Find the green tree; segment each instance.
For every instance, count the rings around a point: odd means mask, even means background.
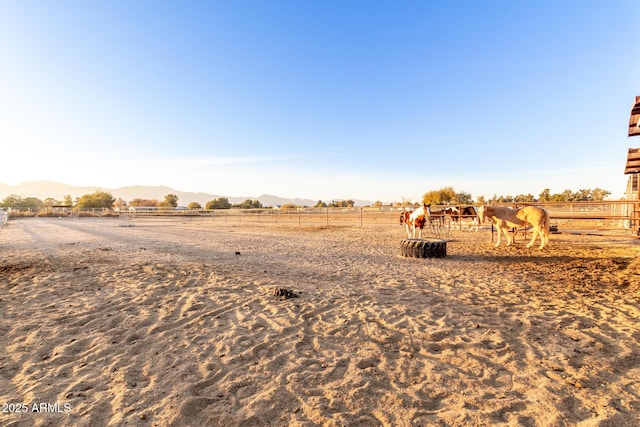
[[[607,199],[607,197],[611,195],[611,192],[603,189],[598,188],[594,188],[591,192],[593,199],[594,200],[601,201]]]
[[[536,201],[533,195],[529,193],[527,194],[521,194],[514,197],[514,201],[517,202],[534,202]]]
[[[201,205],[197,202],[190,202],[187,207],[189,209],[202,209]]]
[[[473,197],[470,193],[464,192],[459,192],[461,193],[456,193],[456,203],[461,204],[472,204],[473,202]]]
[[[509,195],[505,195],[507,196],[499,196],[497,200],[498,203],[509,203],[514,201],[514,200],[513,196]]]
[[[552,198],[550,193],[550,189],[546,188],[539,194],[539,201],[542,202],[547,202],[551,201]]]
[[[574,193],[574,199],[578,201],[589,201],[593,200],[593,197],[591,189],[581,189],[577,191],[579,192]]]
[[[561,202],[574,201],[601,201],[606,199],[612,192],[598,188],[593,189],[581,189],[576,192],[569,190],[565,190],[561,193],[551,194],[549,189],[545,189],[539,196],[539,201],[544,202],[557,201]]]
[[[440,205],[453,204],[471,204],[473,201],[472,194],[464,192],[457,193],[453,187],[447,186],[435,191],[430,191],[424,194],[422,199],[423,203]]]
[[[11,195],[4,198],[1,204],[0,202],[0,207],[6,208],[10,208],[14,207],[17,208],[22,202],[22,197],[21,197],[17,195]]]
[[[312,207],[321,207],[319,208],[327,207],[327,204],[322,201],[323,200],[318,200],[318,202]]]
[[[130,200],[129,205],[133,207],[157,207],[159,203],[158,204],[158,200],[154,199],[145,199],[135,198],[135,199]]]
[[[353,207],[355,203],[353,200],[349,199],[345,200],[343,200],[333,201],[328,204],[329,207]]]
[[[107,192],[100,190],[96,190],[94,193],[86,195],[81,196],[78,200],[77,207],[80,209],[105,208],[112,208],[115,200],[111,194]]]
[[[228,199],[229,198],[220,197],[220,198],[212,200],[206,203],[205,207],[207,208],[205,209],[230,209],[231,205]]]
[[[559,201],[576,201],[577,197],[576,193],[572,192],[572,191],[568,189],[563,191],[559,198]]]
[[[165,200],[159,203],[158,204],[159,207],[172,207],[174,208],[178,206],[178,196],[174,194],[168,194],[165,196]]]
[[[33,208],[36,209],[40,209],[43,205],[43,201],[35,197],[28,197],[24,199],[23,203],[23,207]]]
[[[234,207],[244,209],[254,209],[261,208],[263,207],[260,201],[256,199],[257,200],[246,199],[245,201],[239,204],[232,205],[232,207]]]
[[[49,208],[53,206],[59,205],[62,203],[53,198],[49,197],[50,198],[46,198],[43,202],[43,207]]]
[[[22,209],[40,209],[44,203],[39,199],[34,197],[30,197],[24,198],[20,196],[16,195],[11,195],[6,197],[0,205],[0,207]]]

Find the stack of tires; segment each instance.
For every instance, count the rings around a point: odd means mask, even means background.
[[[403,239],[400,246],[401,250],[401,255],[405,257],[426,258],[441,258],[446,256],[446,241],[441,239],[421,239],[412,238],[408,239]]]

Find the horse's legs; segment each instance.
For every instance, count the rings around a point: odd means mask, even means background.
[[[539,248],[538,246],[538,250],[542,250],[546,245],[548,242],[548,235],[546,235],[544,229],[539,229],[538,232],[538,234],[540,237],[541,242]]]
[[[502,227],[497,224],[494,225],[496,225],[497,233],[497,241],[495,245],[493,246],[497,247],[500,245],[501,241],[501,236],[503,231]]]
[[[529,248],[535,243],[535,241],[539,234],[540,236],[541,242],[543,245],[543,240],[542,235],[538,227],[534,227],[532,231],[532,238],[528,244],[527,243],[526,247]]]
[[[508,227],[503,227],[503,231],[505,236],[507,239],[507,246],[511,246],[513,243],[513,235],[511,234],[509,234],[509,230]]]
[[[503,233],[507,240],[507,245],[505,246],[511,246],[513,242],[513,238],[509,233],[509,228],[504,222],[500,221],[495,223],[496,227],[498,231],[498,241],[495,246],[498,247],[501,241],[501,233],[502,235]]]
[[[548,233],[546,233],[544,228],[540,228],[538,231],[538,233],[540,237],[541,243],[538,249],[541,250],[547,245],[549,241],[549,237]]]

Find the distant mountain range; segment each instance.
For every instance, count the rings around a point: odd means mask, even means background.
[[[185,206],[192,202],[196,202],[204,206],[207,202],[224,196],[233,204],[239,204],[248,199],[253,200],[259,200],[264,207],[278,206],[289,203],[301,206],[312,206],[316,204],[317,200],[298,198],[284,198],[272,195],[238,197],[223,195],[216,195],[199,192],[189,192],[179,191],[166,186],[129,186],[113,189],[98,187],[82,187],[47,181],[25,182],[15,186],[11,186],[0,183],[0,201],[11,195],[17,195],[23,197],[35,197],[40,199],[53,198],[61,201],[66,195],[70,195],[74,199],[86,194],[90,194],[98,190],[106,191],[112,194],[114,198],[121,198],[126,201],[134,199],[156,199],[162,202],[167,194],[177,194],[179,205]],[[363,206],[372,205],[372,201],[354,199],[356,206]],[[332,200],[324,200],[325,203]]]

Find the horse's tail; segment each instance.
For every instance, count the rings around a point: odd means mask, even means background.
[[[543,211],[542,219],[542,223],[541,226],[544,231],[545,235],[548,238],[550,231],[550,223],[549,214],[547,210],[543,208],[540,209]]]
[[[548,235],[550,231],[550,216],[549,212],[545,209],[545,219],[546,217],[545,230]]]

